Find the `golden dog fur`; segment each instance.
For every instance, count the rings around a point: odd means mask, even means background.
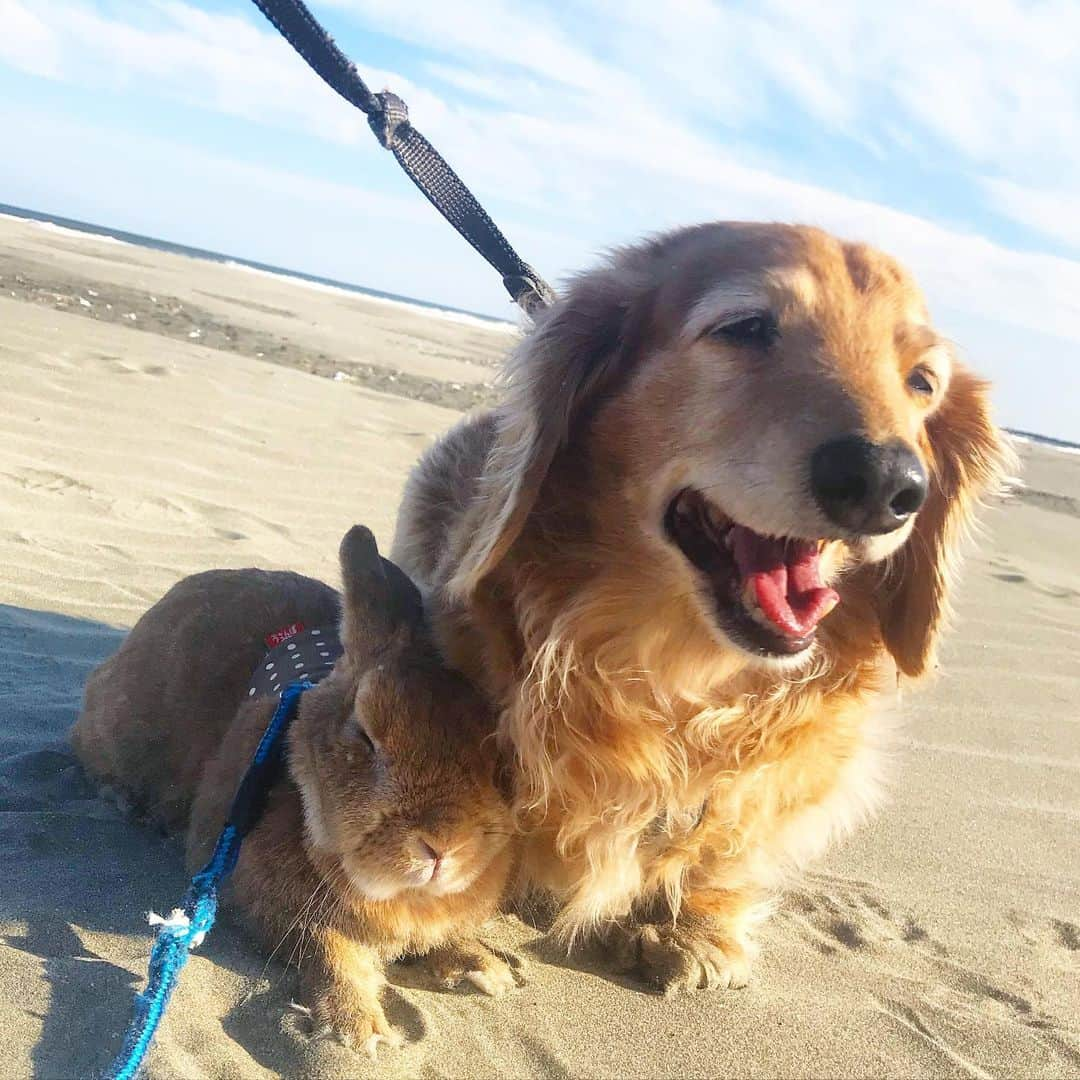
[[[1010,453],[990,418],[985,387],[932,329],[920,294],[910,277],[888,256],[805,227],[717,224],[678,232],[619,252],[606,265],[575,280],[512,358],[503,407],[458,426],[416,467],[402,507],[393,555],[427,593],[448,660],[485,688],[501,708],[500,731],[518,761],[518,811],[527,834],[529,874],[565,902],[557,926],[567,938],[597,930],[647,978],[665,989],[742,984],[751,958],[750,930],[785,877],[862,818],[879,798],[881,699],[899,677],[928,671],[946,614],[958,544],[981,498],[1000,478]],[[822,568],[841,599],[805,656],[763,661],[734,646],[715,625],[695,571],[663,532],[664,506],[687,484],[705,491],[731,518],[761,533],[823,540]],[[869,538],[840,536],[810,498],[807,463],[816,445],[854,431],[873,441],[900,440],[915,450],[929,474],[929,495],[919,514],[895,533]],[[748,354],[705,332],[718,318],[766,305],[781,333],[768,355]],[[932,393],[914,393],[905,379],[918,367]]]

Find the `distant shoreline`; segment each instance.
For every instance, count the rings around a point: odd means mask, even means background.
[[[225,265],[235,265],[285,278],[297,279],[312,285],[339,289],[369,298],[404,304],[425,309],[435,313],[456,315],[478,320],[495,328],[516,326],[511,321],[472,311],[406,296],[240,257],[160,239],[36,210],[0,203],[0,214],[68,229],[103,239],[109,239],[149,249],[213,262]]]
[[[1006,428],[1009,434],[1023,441],[1028,441],[1064,450],[1075,452],[1080,452],[1080,443],[1075,442],[1055,437],[1038,434],[1020,429]]]
[[[463,321],[476,320],[494,329],[518,330],[517,326],[511,321],[463,309],[379,290],[223,253],[194,247],[49,213],[0,203],[0,214],[23,220],[49,225],[102,239],[131,244],[140,247],[231,266],[300,282],[316,288],[342,291],[367,298],[421,309],[434,315],[457,317]],[[1021,440],[1071,453],[1080,453],[1080,442],[1007,427],[1009,434]],[[472,400],[461,407],[478,404]]]

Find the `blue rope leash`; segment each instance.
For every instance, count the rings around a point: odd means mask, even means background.
[[[179,906],[166,919],[151,915],[151,923],[160,926],[150,957],[147,988],[136,996],[133,1014],[121,1050],[105,1074],[103,1080],[134,1080],[155,1034],[190,950],[198,946],[215,922],[219,887],[236,866],[243,838],[257,822],[264,810],[271,786],[281,769],[286,734],[302,695],[313,684],[305,679],[287,686],[236,793],[226,823],[209,861],[193,878]]]

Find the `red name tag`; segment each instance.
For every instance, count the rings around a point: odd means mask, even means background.
[[[300,633],[304,628],[304,623],[296,622],[269,635],[264,640],[268,648],[274,648]]]

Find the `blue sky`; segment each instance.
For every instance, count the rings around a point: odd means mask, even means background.
[[[507,0],[308,0],[375,88],[391,87],[408,102],[413,120],[461,173],[527,260],[556,282],[609,247],[673,225],[720,218],[798,220],[881,245],[908,263],[923,284],[936,319],[973,365],[995,379],[1004,423],[1080,439],[1080,1],[868,4],[862,0],[626,3],[614,0],[529,6]],[[513,317],[499,280],[432,210],[369,135],[362,117],[321,84],[245,0],[0,0],[0,200],[478,311]]]

